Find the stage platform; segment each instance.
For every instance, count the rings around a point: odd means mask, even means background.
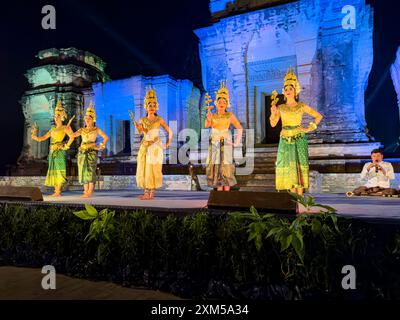
[[[55,204],[79,205],[88,203],[94,206],[113,208],[123,208],[132,209],[143,208],[154,209],[158,211],[173,211],[191,212],[191,210],[198,210],[207,207],[207,203],[209,192],[169,191],[157,191],[153,200],[140,200],[138,197],[144,193],[140,191],[124,190],[103,190],[99,191],[96,191],[91,198],[81,198],[82,192],[74,191],[70,191],[64,192],[62,197],[52,197],[48,195],[43,195],[44,203]]]
[[[137,197],[141,196],[141,192],[129,190],[108,190],[106,191],[96,191],[93,197],[89,199],[80,198],[82,192],[74,191],[65,192],[61,198],[55,198],[48,195],[44,195],[44,202],[31,202],[28,204],[39,205],[66,205],[74,207],[77,206],[81,207],[84,203],[88,203],[100,208],[136,209],[140,208],[159,213],[192,213],[207,208],[207,203],[209,192],[183,191],[158,191],[154,200],[141,200]],[[370,197],[353,197],[349,198],[342,194],[310,194],[316,198],[316,202],[322,204],[329,205],[337,209],[339,215],[347,217],[378,220],[383,219],[387,222],[388,220],[392,220],[400,222],[400,198]]]

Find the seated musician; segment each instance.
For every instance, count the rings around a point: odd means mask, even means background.
[[[361,173],[361,179],[367,179],[366,184],[357,188],[353,190],[353,194],[357,196],[364,195],[393,195],[399,193],[394,189],[390,188],[390,180],[395,179],[393,167],[391,163],[383,161],[383,155],[382,151],[378,149],[374,149],[371,153],[371,157],[372,161],[365,164]]]

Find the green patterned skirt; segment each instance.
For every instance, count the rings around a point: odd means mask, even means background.
[[[82,184],[94,182],[96,181],[96,171],[97,165],[98,151],[88,149],[90,150],[84,151],[79,151],[78,154],[78,173],[79,183]]]
[[[66,183],[66,150],[57,150],[55,151],[50,151],[48,157],[48,169],[45,182],[45,185],[51,187],[60,186],[60,187]]]
[[[281,136],[280,138],[276,164],[276,190],[288,190],[292,188],[308,188],[309,184],[309,172],[308,149],[308,142],[304,132],[289,138]]]

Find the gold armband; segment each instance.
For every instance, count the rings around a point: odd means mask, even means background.
[[[313,131],[317,129],[317,124],[314,122],[310,122],[309,124],[309,128],[312,132]]]

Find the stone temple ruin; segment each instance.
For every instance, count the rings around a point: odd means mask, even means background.
[[[324,114],[324,118],[317,131],[309,135],[310,171],[310,192],[345,192],[360,184],[359,173],[371,150],[380,146],[379,142],[372,141],[367,131],[364,110],[364,96],[373,59],[372,35],[373,31],[373,9],[363,0],[344,1],[314,0],[284,1],[274,0],[210,0],[212,24],[194,31],[198,37],[202,71],[203,87],[212,97],[223,79],[227,81],[233,111],[244,127],[254,132],[254,148],[245,137],[244,155],[255,165],[252,175],[238,176],[238,182],[242,190],[257,190],[274,189],[274,170],[279,130],[271,128],[268,120],[271,93],[274,89],[281,93],[284,75],[290,66],[295,69],[302,87],[300,99]],[[133,110],[138,118],[144,115],[143,102],[146,86],[151,85],[157,90],[160,106],[160,115],[169,122],[177,121],[176,131],[189,127],[200,133],[206,115],[202,104],[205,92],[195,87],[190,80],[178,80],[166,75],[154,77],[134,76],[128,79],[110,80],[106,74],[104,61],[91,53],[71,48],[42,50],[38,55],[40,63],[26,73],[31,89],[25,93],[21,101],[25,117],[24,151],[21,160],[44,161],[48,151],[48,145],[31,142],[29,133],[31,125],[36,121],[42,134],[50,127],[56,100],[61,99],[70,117],[76,115],[75,129],[83,125],[83,111],[91,100],[95,103],[98,116],[98,124],[111,137],[99,166],[102,168],[102,188],[135,188],[134,174],[139,138],[129,120],[128,110]],[[189,173],[178,166],[167,165],[165,172],[165,189],[188,189]],[[349,4],[356,10],[356,28],[347,28],[342,24],[346,13],[342,9]],[[14,168],[13,175],[36,175],[21,164],[18,170]],[[191,158],[195,165],[207,155],[192,149]],[[200,179],[200,184],[204,184],[204,169],[199,164],[196,169]],[[392,77],[398,74],[395,64],[392,70]],[[74,166],[72,150],[70,163]]]

